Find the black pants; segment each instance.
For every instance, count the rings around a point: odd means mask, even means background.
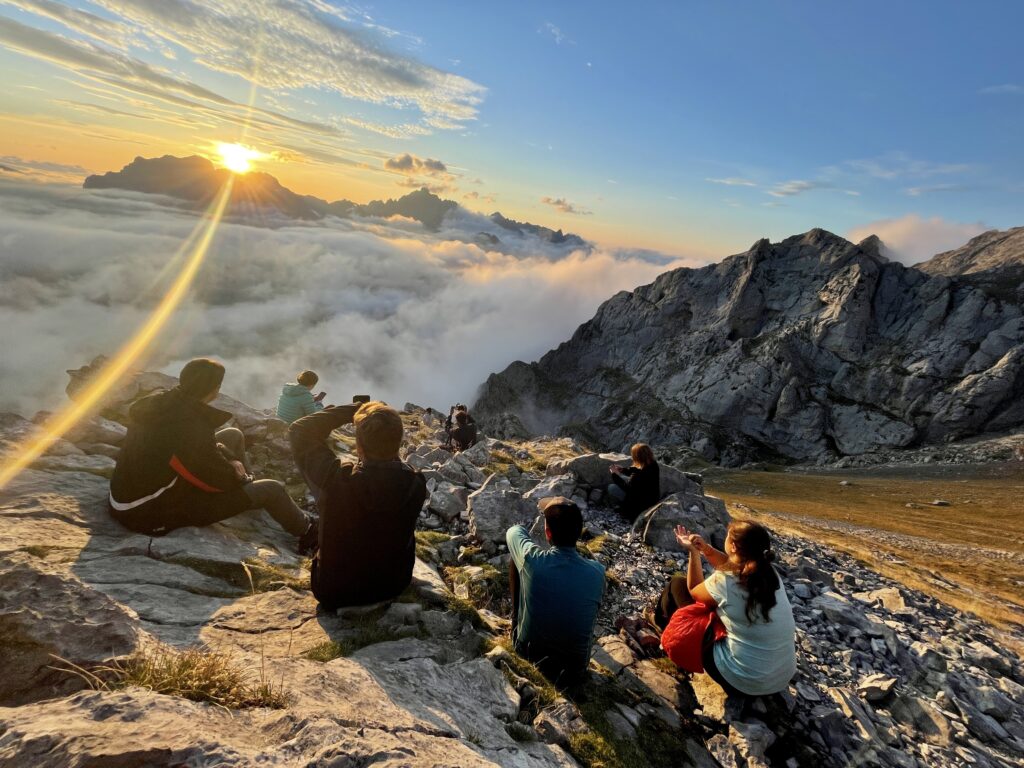
[[[192,526],[203,527],[228,519],[248,510],[265,509],[284,530],[295,536],[301,536],[310,524],[305,514],[291,499],[282,483],[271,479],[261,479],[222,493],[205,492],[179,479],[177,485],[163,498],[151,503],[154,507],[138,514],[122,514],[114,513],[114,517],[131,530],[148,535],[162,535],[179,528]],[[215,438],[249,471],[244,434],[236,428],[227,428],[217,432]]]
[[[688,589],[686,577],[677,573],[669,581],[662,593],[655,611],[654,621],[662,631],[667,627],[673,613],[678,609],[695,602]],[[730,696],[740,696],[744,695],[725,680],[718,669],[714,659],[713,651],[715,642],[713,625],[709,625],[702,640],[702,664],[706,673]]]

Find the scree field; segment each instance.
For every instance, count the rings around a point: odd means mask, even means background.
[[[1000,628],[1024,630],[1024,463],[1017,461],[983,466],[934,466],[818,472],[796,471],[712,471],[704,480],[710,492],[726,500],[732,516],[756,519],[774,529],[825,542],[851,554],[883,573],[962,609],[971,611]]]

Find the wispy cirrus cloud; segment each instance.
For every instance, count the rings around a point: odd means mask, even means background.
[[[717,184],[729,186],[754,187],[759,186],[754,182],[743,178],[733,177],[729,177],[725,178],[706,178],[705,181]]]
[[[903,152],[890,152],[875,158],[852,160],[845,164],[854,171],[877,179],[886,180],[928,178],[937,176],[962,174],[974,170],[974,166],[967,163],[934,162],[915,158]]]
[[[909,187],[904,190],[907,195],[913,197],[917,197],[933,193],[962,191],[968,189],[968,185],[949,183],[939,184]]]
[[[1024,95],[1024,85],[1009,83],[989,86],[980,89],[979,93],[983,95]]]
[[[580,207],[564,198],[554,198],[545,196],[540,199],[541,203],[550,206],[563,213],[574,215],[592,215],[592,212]]]
[[[8,5],[58,23],[70,30],[80,33],[119,50],[126,50],[129,44],[137,44],[141,42],[129,27],[117,21],[101,17],[87,11],[70,7],[54,0],[0,0],[0,5]]]
[[[768,190],[768,194],[774,197],[792,197],[817,188],[824,186],[821,182],[809,180],[793,180],[780,183]]]
[[[385,135],[405,138],[441,130],[458,130],[474,119],[487,89],[467,78],[444,71],[389,48],[387,40],[400,34],[319,0],[282,3],[275,0],[221,0],[215,3],[190,0],[94,0],[111,18],[67,7],[52,0],[0,0],[44,19],[54,21],[86,39],[77,39],[0,16],[0,44],[14,51],[65,68],[86,79],[148,99],[174,103],[177,108],[200,111],[217,120],[258,128],[284,127],[294,131],[345,137],[345,125]],[[239,103],[191,79],[127,54],[126,45],[189,61],[209,72],[231,75],[278,94],[297,93],[310,87],[350,101],[375,105],[379,113],[397,115],[397,120],[361,120],[347,115],[342,101],[326,108],[338,112],[324,120],[301,121],[270,109]]]
[[[572,45],[574,41],[568,38],[566,34],[557,26],[550,22],[545,22],[538,31],[538,33],[550,36],[554,41],[556,45],[560,45],[564,42],[567,42]]]

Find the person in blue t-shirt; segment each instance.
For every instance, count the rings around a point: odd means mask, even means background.
[[[605,570],[601,564],[583,557],[576,551],[576,543],[583,531],[582,515],[578,505],[564,497],[548,497],[540,501],[539,507],[545,518],[545,534],[552,546],[545,549],[534,544],[525,526],[514,526],[507,531],[506,539],[511,556],[510,579],[513,606],[512,637],[516,652],[535,663],[546,677],[558,685],[572,685],[582,680],[588,666],[595,622],[605,586]]]

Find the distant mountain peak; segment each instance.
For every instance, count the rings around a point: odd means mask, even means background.
[[[269,211],[291,218],[314,220],[330,215],[345,218],[353,215],[386,218],[401,216],[419,221],[426,229],[437,231],[447,215],[460,209],[459,203],[439,197],[424,186],[400,197],[358,204],[346,199],[329,202],[310,195],[298,195],[282,185],[274,176],[264,172],[251,171],[235,177],[229,211],[234,214],[263,214]],[[87,176],[82,187],[88,189],[121,189],[153,194],[161,194],[187,201],[200,208],[212,201],[231,172],[217,167],[207,158],[196,155],[181,157],[166,155],[158,158],[138,157],[119,171]],[[566,244],[573,247],[586,247],[586,242],[578,236],[538,225],[514,221],[495,213],[490,219],[500,227],[539,238],[553,244]],[[479,245],[495,244],[499,241],[493,237],[480,239]]]

